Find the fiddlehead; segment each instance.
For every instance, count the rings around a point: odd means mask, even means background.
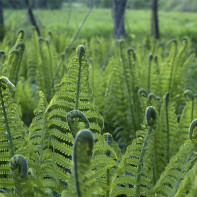
[[[154,127],[154,126],[157,121],[156,111],[155,110],[153,106],[149,106],[146,111],[146,119],[148,126]]]
[[[148,105],[151,105],[152,102],[151,102],[154,98],[157,102],[158,101],[160,100],[160,96],[159,98],[156,94],[152,93],[149,93],[148,96]]]
[[[80,87],[81,71],[82,63],[82,59],[85,55],[85,47],[83,45],[79,45],[81,46],[78,46],[76,50],[78,57],[79,64],[78,79],[77,85],[76,100],[76,104],[75,109],[78,110],[79,106],[78,108],[79,99]]]
[[[187,90],[184,92],[184,96],[186,100],[192,99],[190,100],[192,100],[192,104],[191,117],[191,122],[193,120],[194,110],[194,99],[195,97],[192,91],[191,90]]]
[[[9,165],[12,177],[14,178],[14,176],[19,176],[21,178],[25,178],[27,175],[28,168],[26,159],[21,155],[14,155],[10,160],[10,161]]]
[[[25,187],[24,182],[27,180],[23,180],[26,178],[28,170],[27,162],[25,158],[21,155],[14,155],[10,160],[9,164],[11,176],[14,184],[14,193],[16,197],[19,197],[23,196],[23,189],[25,189]]]
[[[78,128],[76,131],[76,125],[74,125],[74,120],[72,119],[77,118],[79,118],[79,120],[85,123],[85,128],[87,128],[88,130],[89,126],[89,120],[87,118],[81,111],[77,110],[73,110],[69,112],[68,111],[66,118],[69,128],[74,138],[78,131]]]
[[[85,175],[89,168],[90,162],[92,155],[93,148],[94,144],[94,138],[92,132],[88,129],[84,129],[80,131],[79,131],[77,135],[76,136],[73,147],[73,156],[74,174],[74,178],[77,195],[78,197],[82,197],[83,195],[83,191],[82,186],[83,188],[83,184],[82,182],[84,181]]]
[[[138,95],[140,96],[147,97],[148,95],[148,93],[145,89],[141,88],[138,90]]]
[[[189,132],[189,136],[190,140],[196,139],[197,135],[197,129],[196,131],[197,127],[196,129],[197,125],[197,119],[195,120],[193,120],[190,125]]]

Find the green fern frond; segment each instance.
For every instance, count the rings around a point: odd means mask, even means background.
[[[171,101],[169,97],[169,93],[167,92],[164,97],[164,99],[163,103],[161,107],[160,114],[160,138],[161,139],[160,146],[160,152],[163,156],[163,162],[164,166],[168,163],[170,158],[178,151],[179,147],[177,136],[179,135],[178,132],[178,127],[177,120],[174,108]]]
[[[26,178],[28,170],[27,162],[25,158],[21,155],[14,155],[10,160],[9,164],[11,176],[14,183],[14,194],[16,197],[20,197],[24,196],[23,194],[23,190],[27,188],[24,187],[27,187],[26,180],[23,180]],[[33,196],[32,194],[31,196]]]
[[[72,122],[69,126],[66,121],[68,117],[72,110],[78,110],[85,115],[85,125],[89,120],[89,128],[94,132],[100,133],[103,126],[103,119],[101,115],[99,115],[98,110],[94,104],[94,99],[92,95],[92,91],[89,82],[89,67],[85,55],[85,50],[83,46],[79,46],[77,49],[76,54],[66,74],[63,78],[61,83],[60,83],[57,91],[51,100],[49,104],[46,109],[44,117],[45,125],[45,133],[49,140],[49,146],[55,155],[56,153],[55,161],[58,166],[58,175],[62,181],[68,182],[64,178],[69,175],[62,175],[62,168],[65,172],[64,173],[68,174],[71,166],[68,166],[65,162],[65,165],[62,161],[62,157],[70,158],[72,151],[73,137],[70,131],[70,125],[72,128]],[[83,129],[84,125],[79,124],[80,120],[76,118],[76,122],[74,128],[73,134],[76,135],[77,132],[77,128]],[[58,154],[60,156],[58,159]],[[59,166],[60,162],[62,164]]]
[[[196,161],[193,167],[192,167],[184,177],[180,184],[178,189],[175,195],[175,197],[195,197],[197,192],[197,184],[196,186],[197,180],[197,165]]]
[[[63,197],[70,196],[84,197],[87,196],[87,197],[96,196],[99,191],[100,190],[98,186],[96,186],[96,182],[93,176],[93,172],[90,167],[92,154],[93,153],[94,139],[92,132],[88,129],[84,129],[80,131],[79,131],[76,136],[73,147],[73,168],[70,181],[69,184],[68,189],[63,192],[62,195]]]
[[[121,151],[117,144],[113,141],[112,136],[112,135],[108,133],[104,133],[103,136],[99,134],[95,135],[95,139],[97,142],[95,143],[93,157],[91,164],[91,168],[92,168],[94,172],[94,176],[96,179],[98,185],[103,189],[102,193],[99,194],[104,196],[109,197],[110,186],[112,181],[112,178],[116,171],[118,165],[121,160]]]
[[[29,128],[28,144],[30,151],[30,157],[28,161],[29,168],[36,172],[36,176],[31,176],[31,180],[32,182],[36,182],[34,187],[37,188],[39,187],[43,192],[44,194],[47,187],[47,189],[53,190],[60,193],[58,186],[58,176],[56,172],[57,171],[54,157],[55,157],[52,152],[49,148],[49,139],[44,132],[44,113],[46,109],[47,105],[47,102],[43,93],[41,91],[40,94],[40,100],[38,105],[35,109],[34,112],[35,116]]]
[[[188,173],[188,172],[193,166],[196,161],[196,130],[197,120],[195,120],[191,123],[190,128],[190,139],[186,141],[185,142],[180,148],[178,153],[171,158],[168,165],[166,166],[165,170],[161,175],[161,176],[154,187],[150,192],[150,196],[161,196],[171,197],[175,196],[181,182]]]
[[[180,138],[179,140],[180,146],[188,137],[188,132],[191,121],[195,118],[197,118],[196,116],[196,112],[195,108],[196,104],[194,95],[192,91],[190,90],[186,90],[184,93],[185,98],[186,102],[186,104],[182,112],[180,119],[179,128],[180,126],[179,137]]]
[[[1,107],[0,114],[1,123],[0,134],[1,138],[0,142],[0,147],[1,151],[0,155],[1,161],[0,167],[3,167],[0,179],[0,187],[3,188],[10,188],[13,186],[12,185],[9,172],[9,168],[8,163],[12,156],[20,150],[22,153],[25,143],[25,136],[26,132],[27,132],[23,123],[21,120],[18,107],[15,102],[13,97],[14,89],[15,91],[15,86],[5,77],[0,77],[0,94],[1,104],[0,109]]]
[[[173,81],[171,80],[173,80],[174,66],[175,58],[177,54],[177,41],[175,40],[171,40],[173,41],[170,41],[171,48],[169,54],[169,56],[167,60],[163,66],[162,65],[161,72],[161,77],[162,75],[161,84],[162,92],[172,91],[171,90]]]
[[[123,157],[121,162],[118,167],[117,172],[114,176],[110,192],[110,195],[113,196],[124,194],[128,196],[141,196],[141,195],[145,196],[146,194],[153,185],[153,165],[152,161],[153,157],[154,132],[156,120],[156,113],[153,107],[148,107],[146,115],[147,119],[147,123],[150,127],[147,132],[147,128],[140,130],[136,132],[136,139],[133,140],[132,144],[128,146],[126,151]]]

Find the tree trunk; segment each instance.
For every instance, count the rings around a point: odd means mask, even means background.
[[[114,30],[114,36],[116,39],[120,38],[120,36],[126,37],[126,34],[124,24],[124,16],[126,8],[127,2],[127,0],[114,0],[113,7],[113,16],[114,28],[113,32]]]
[[[156,39],[159,39],[159,28],[158,13],[158,0],[152,0],[152,13],[151,28],[151,32],[152,36]]]
[[[3,13],[2,0],[0,0],[0,40],[3,40],[4,34],[4,22]]]
[[[38,36],[40,36],[40,32],[39,28],[37,24],[34,16],[30,5],[29,2],[29,0],[25,0],[26,5],[28,10],[28,14],[32,25],[34,26],[38,34]]]

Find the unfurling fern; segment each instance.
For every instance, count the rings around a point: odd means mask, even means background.
[[[110,196],[115,196],[119,195],[124,194],[128,196],[134,196],[138,197],[141,196],[145,196],[148,191],[152,188],[153,184],[153,155],[154,133],[154,128],[156,125],[156,113],[154,108],[151,105],[147,110],[146,115],[147,119],[147,123],[150,128],[148,129],[147,127],[142,130],[136,132],[136,139],[133,140],[132,144],[128,146],[120,164],[119,165],[117,171],[114,176],[111,187],[110,192]]]
[[[81,111],[77,110],[73,110],[69,112],[66,117],[68,124],[70,130],[74,138],[75,136],[79,130],[79,128],[77,127],[79,123],[79,119],[83,122],[85,123],[85,128],[87,128],[88,130],[89,126],[89,121],[86,117]],[[75,123],[73,119],[75,118],[78,118],[77,124],[76,126],[76,121]]]
[[[18,81],[20,67],[24,51],[25,47],[23,41],[22,43],[24,36],[24,31],[22,30],[20,30],[17,35],[17,39],[15,44],[12,49],[11,49],[9,54],[7,60],[2,66],[1,71],[1,75],[8,77],[11,82],[16,86]]]
[[[165,170],[161,175],[159,179],[154,187],[150,192],[150,196],[173,197],[174,197],[178,189],[181,182],[187,174],[189,170],[193,167],[196,161],[196,149],[197,151],[196,142],[196,132],[197,120],[194,120],[191,124],[189,133],[190,139],[186,141],[185,142],[180,148],[178,153],[171,158],[168,165],[166,166]]]
[[[66,190],[62,193],[62,197],[72,196],[81,197],[89,197],[96,196],[99,191],[99,189],[96,185],[95,179],[93,177],[93,172],[90,167],[93,150],[94,142],[94,138],[92,132],[88,129],[84,129],[80,131],[79,131],[76,136],[73,147],[73,157],[72,155],[73,160],[73,164],[71,177],[69,182],[68,189]]]
[[[0,77],[0,111],[0,125],[1,123],[0,132],[0,166],[0,188],[6,188],[8,189],[13,187],[13,183],[11,181],[8,164],[11,157],[19,151],[23,153],[23,147],[25,143],[25,135],[27,131],[26,131],[23,123],[20,118],[19,109],[13,97],[14,89],[15,91],[15,86],[5,77]]]
[[[61,83],[58,85],[57,90],[46,109],[44,117],[44,130],[45,134],[49,139],[49,146],[53,151],[53,156],[56,163],[58,167],[58,175],[60,179],[66,182],[68,178],[68,174],[70,170],[70,164],[69,159],[72,153],[73,136],[72,135],[69,126],[73,127],[72,123],[68,125],[66,121],[69,116],[68,113],[70,114],[72,110],[78,110],[84,114],[86,118],[89,122],[89,127],[92,132],[96,132],[100,133],[103,126],[103,119],[101,115],[99,115],[98,110],[94,104],[94,99],[92,95],[92,91],[89,82],[89,66],[86,59],[85,54],[85,49],[83,46],[79,46],[76,51],[76,55],[73,60],[67,72],[63,78]],[[72,131],[75,137],[77,132],[77,128],[83,129],[85,127],[80,125],[78,120],[74,121],[74,131]]]
[[[112,178],[116,172],[118,164],[120,163],[121,159],[122,156],[121,151],[117,144],[113,140],[112,135],[109,133],[104,133],[103,136],[99,134],[95,134],[95,139],[97,142],[95,143],[93,157],[91,165],[91,167],[94,172],[94,176],[96,179],[98,185],[103,189],[101,193],[98,194],[103,195],[106,197],[110,197],[109,193],[111,185],[112,179]]]
[[[28,170],[27,162],[25,158],[21,155],[14,155],[10,160],[9,164],[11,176],[14,183],[14,194],[16,197],[20,197],[24,196],[23,193],[24,190],[27,189],[31,189],[29,188],[24,188],[27,186],[26,181],[28,180],[23,180],[26,178]],[[34,194],[30,195],[33,196],[33,195]]]
[[[180,130],[179,133],[179,143],[181,146],[188,137],[188,133],[190,124],[193,119],[197,118],[197,116],[196,112],[197,112],[195,108],[196,104],[196,101],[194,93],[190,90],[186,90],[184,93],[185,98],[186,102],[186,104],[182,112],[179,123]]]

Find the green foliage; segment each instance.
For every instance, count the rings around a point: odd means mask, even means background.
[[[0,51],[0,69],[1,73],[0,82],[1,103],[0,108],[1,121],[0,132],[0,188],[11,196],[36,196],[40,197],[51,196],[104,196],[108,197],[120,195],[135,196],[184,196],[188,195],[195,197],[196,187],[190,176],[195,180],[196,165],[196,98],[195,89],[185,72],[189,64],[195,64],[195,51],[190,52],[189,40],[185,38],[180,41],[172,40],[167,45],[159,43],[151,38],[139,42],[118,40],[113,46],[106,60],[106,64],[102,66],[103,57],[108,50],[109,45],[103,37],[96,37],[89,40],[80,40],[85,45],[79,45],[74,52],[72,46],[64,58],[59,54],[62,48],[58,43],[67,39],[62,37],[58,38],[55,33],[49,32],[50,39],[39,38],[33,29],[30,40],[25,38],[22,29],[17,35],[16,41],[13,47],[5,45],[5,52]],[[25,174],[21,173],[24,168]],[[22,117],[26,124],[22,121]]]

